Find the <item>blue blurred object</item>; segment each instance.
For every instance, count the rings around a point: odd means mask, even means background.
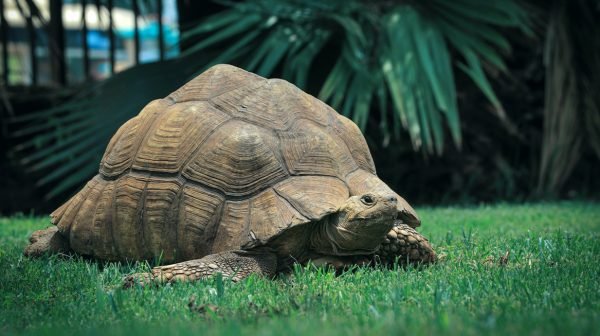
[[[92,49],[106,49],[110,47],[110,42],[105,32],[97,31],[89,31],[87,35],[87,39],[89,48]]]

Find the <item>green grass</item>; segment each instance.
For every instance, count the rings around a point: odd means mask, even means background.
[[[417,208],[423,220],[421,232],[428,236],[444,259],[434,266],[421,269],[384,269],[362,268],[336,277],[333,273],[319,269],[298,267],[291,274],[272,280],[254,277],[237,284],[217,278],[191,284],[177,284],[156,289],[120,290],[119,286],[122,276],[145,265],[104,264],[75,258],[66,260],[55,257],[31,260],[22,257],[21,252],[31,231],[47,226],[47,218],[19,216],[0,219],[0,334],[75,334],[120,335],[149,334],[178,335],[249,334],[253,335],[340,334],[364,335],[395,334],[549,334],[600,334],[600,203],[552,203],[462,208]],[[215,305],[219,310],[200,312],[187,306],[193,296],[197,305]],[[499,257],[510,251],[507,265],[502,265]]]

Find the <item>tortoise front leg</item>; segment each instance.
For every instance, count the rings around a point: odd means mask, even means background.
[[[405,224],[396,224],[387,235],[379,250],[375,255],[382,262],[388,264],[392,264],[397,256],[399,263],[412,263],[416,264],[421,263],[425,264],[435,262],[437,258],[436,254],[428,240],[411,227]]]
[[[352,266],[362,266],[370,264],[371,260],[371,256],[359,255],[353,256],[323,256],[311,259],[312,264],[317,267],[331,267],[337,271],[337,272],[345,270]]]
[[[251,274],[257,274],[269,277],[275,275],[277,260],[276,255],[272,253],[255,253],[243,251],[232,251],[208,255],[202,258],[169,265],[156,267],[152,269],[151,273],[138,273],[125,277],[123,285],[124,288],[129,288],[137,284],[143,286],[152,283],[169,283],[177,281],[194,281],[203,278],[207,278],[220,272],[224,277],[232,277],[232,281],[238,281],[247,277]]]

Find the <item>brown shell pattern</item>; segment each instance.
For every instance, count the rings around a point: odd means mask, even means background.
[[[83,189],[52,214],[53,222],[69,239],[75,252],[106,260],[136,260],[160,257],[166,262],[198,258],[210,253],[259,245],[292,226],[319,219],[335,211],[349,196],[388,187],[375,176],[375,167],[365,140],[356,125],[317,99],[305,93],[284,80],[266,79],[229,65],[216,65],[197,77],[164,99],[151,102],[138,115],[124,124],[112,138],[101,161],[99,172]]]

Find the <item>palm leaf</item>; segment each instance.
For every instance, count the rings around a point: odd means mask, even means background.
[[[414,149],[430,153],[441,153],[444,149],[446,128],[456,146],[461,146],[461,133],[450,47],[462,56],[454,61],[472,79],[496,109],[502,108],[485,74],[483,65],[506,69],[501,55],[510,51],[510,46],[499,28],[514,27],[529,31],[528,15],[522,4],[515,0],[498,1],[460,0],[453,1],[433,0],[414,5],[391,2],[292,0],[248,0],[244,2],[224,2],[229,8],[204,20],[181,35],[190,47],[176,60],[142,65],[122,72],[107,80],[87,86],[69,102],[58,107],[19,118],[12,123],[17,129],[15,136],[23,137],[23,143],[17,149],[22,152],[23,162],[31,169],[53,169],[39,183],[56,183],[52,195],[72,189],[96,170],[98,161],[110,137],[120,125],[133,116],[150,100],[163,97],[211,65],[217,63],[229,63],[241,66],[267,77],[279,75],[305,89],[308,83],[317,88],[319,98],[353,119],[364,130],[371,118],[374,101],[379,108],[379,124],[385,144],[399,138],[401,128],[408,132]],[[322,80],[312,85],[315,59],[324,53],[335,58],[331,66],[318,65]]]
[[[597,22],[599,3],[589,2],[582,1],[564,2],[556,1],[550,9],[546,47],[546,85],[544,113],[543,138],[537,185],[537,192],[544,196],[557,196],[573,173],[575,168],[587,149],[591,149],[600,159],[600,101],[597,93],[600,88],[600,59],[598,55],[600,44],[597,37],[600,32]]]

